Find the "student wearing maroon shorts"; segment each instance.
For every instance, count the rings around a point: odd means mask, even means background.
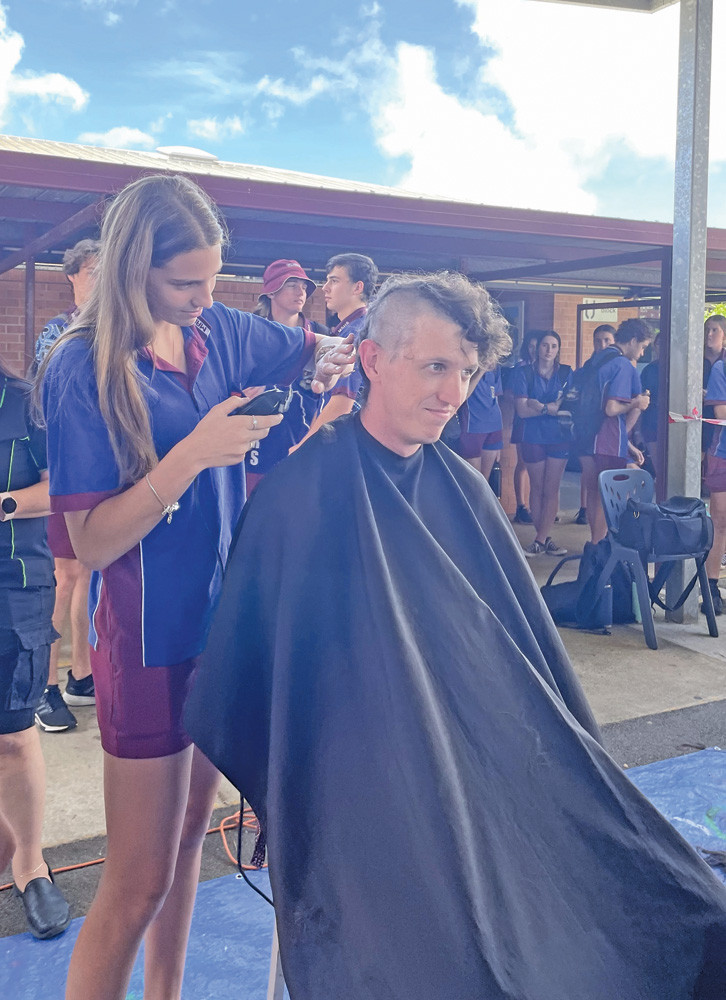
[[[542,331],[538,339],[534,363],[515,370],[513,385],[516,411],[523,423],[522,454],[530,477],[530,506],[536,532],[534,541],[525,548],[525,555],[529,558],[542,554],[561,556],[568,551],[556,543],[549,534],[555,522],[558,506],[560,485],[569,453],[569,441],[557,418],[564,394],[571,381],[572,368],[559,362],[561,341],[556,331]]]
[[[216,604],[232,534],[245,500],[244,455],[281,417],[234,415],[245,387],[289,383],[309,365],[313,388],[322,391],[351,370],[351,345],[225,307],[212,298],[225,240],[221,220],[205,193],[187,178],[162,175],[135,180],[116,197],[104,217],[97,283],[79,320],[49,354],[39,372],[48,436],[51,507],[64,513],[76,556],[93,570],[90,597],[96,703],[104,755],[107,856],[98,892],[77,940],[69,970],[66,1000],[120,1000],[124,997],[141,939],[145,939],[145,996],[179,999],[203,841],[220,776],[207,759],[194,749],[182,723],[182,712]]]
[[[460,412],[465,414],[466,425],[454,449],[460,456],[464,458],[488,480],[503,444],[502,429],[503,425],[501,408],[498,401],[502,391],[501,369],[499,365],[493,370],[484,372]]]

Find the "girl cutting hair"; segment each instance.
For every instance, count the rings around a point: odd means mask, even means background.
[[[75,554],[94,571],[91,585],[92,661],[102,745],[108,842],[107,859],[97,894],[81,931],[71,960],[66,997],[72,1000],[123,999],[140,942],[145,937],[145,995],[171,1000],[180,996],[186,946],[200,864],[201,849],[218,783],[218,772],[190,743],[181,716],[215,606],[232,533],[245,499],[244,456],[251,443],[264,437],[281,417],[233,415],[245,387],[289,382],[311,367],[313,389],[324,390],[350,369],[352,346],[222,306],[212,297],[226,236],[216,208],[200,188],[182,176],[152,176],[133,182],[117,196],[104,218],[96,286],[86,306],[39,372],[48,431],[51,509],[64,512]]]

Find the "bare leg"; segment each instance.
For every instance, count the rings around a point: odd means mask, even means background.
[[[198,749],[194,748],[188,805],[184,821],[173,883],[161,909],[149,927],[145,939],[145,1000],[176,1000],[180,997],[187,944],[198,880],[203,845],[221,775]]]
[[[478,471],[482,472],[481,454],[480,456],[465,459],[470,465]]]
[[[15,850],[12,860],[13,878],[19,890],[24,891],[28,880],[39,877],[48,877],[47,869],[43,865],[41,841],[45,794],[45,766],[38,732],[34,725],[18,733],[0,735],[0,799],[5,817],[12,831],[15,843]]]
[[[498,455],[498,451],[488,450],[481,451],[480,462],[480,470],[484,478],[488,480]]]
[[[516,506],[527,506],[530,490],[528,489],[529,483],[528,470],[521,453],[521,444],[516,444],[517,462],[514,470],[513,477]]]
[[[88,592],[90,583],[91,571],[79,563],[76,580],[72,594],[70,610],[72,649],[72,663],[73,677],[77,680],[83,679],[91,673],[90,648],[88,637],[89,628],[88,607]]]
[[[706,572],[709,579],[718,579],[721,571],[721,560],[726,548],[726,492],[712,492],[710,497],[709,510],[714,526],[714,538],[712,547],[706,562]]]
[[[80,564],[75,559],[57,558],[55,562],[55,576],[56,580],[55,601],[53,616],[53,626],[62,638],[70,612],[74,589]],[[60,638],[51,645],[48,685],[58,685],[58,671],[61,642]]]
[[[11,826],[4,815],[0,812],[0,871],[3,871],[11,861],[15,848],[15,838]]]
[[[548,457],[544,464],[544,475],[542,489],[542,497],[537,525],[537,540],[543,540],[547,538],[554,525],[559,503],[559,494],[560,486],[567,460]]]
[[[107,830],[107,856],[97,894],[79,935],[71,960],[66,990],[66,1000],[124,1000],[128,983],[139,946],[148,927],[160,911],[173,882],[189,792],[193,750],[191,746],[179,753],[165,757],[141,760],[116,758],[104,753],[104,790]]]
[[[530,486],[530,510],[536,531],[535,540],[544,543],[546,535],[540,533],[540,525],[542,509],[545,470],[546,462],[527,463],[527,471],[529,476]]]

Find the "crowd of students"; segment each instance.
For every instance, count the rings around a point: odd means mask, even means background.
[[[605,470],[630,466],[644,467],[655,477],[655,449],[662,415],[659,394],[658,337],[646,322],[632,317],[619,325],[601,324],[593,332],[593,353],[577,371],[560,362],[561,341],[557,331],[535,330],[524,333],[516,363],[484,374],[461,413],[463,426],[474,431],[474,411],[487,399],[487,427],[476,425],[478,431],[497,429],[497,435],[479,436],[463,431],[455,448],[486,476],[499,455],[502,417],[497,398],[507,391],[514,400],[514,413],[510,440],[516,447],[517,461],[512,474],[516,505],[513,522],[535,525],[535,539],[524,548],[526,556],[563,555],[565,551],[549,534],[557,520],[560,484],[568,460],[575,460],[581,471],[580,505],[573,522],[589,526],[593,543],[606,537],[606,525],[598,488],[598,474]],[[724,414],[720,398],[726,391],[719,381],[726,352],[726,317],[716,314],[707,319],[704,329],[703,418],[712,420]],[[714,471],[722,454],[720,426],[702,423],[703,493],[720,492]],[[639,370],[638,364],[649,345],[651,349],[650,362]],[[720,600],[714,574],[713,595],[720,611]]]
[[[85,682],[85,696],[96,701],[104,758],[108,848],[101,885],[73,952],[67,997],[122,997],[140,942],[146,938],[146,976],[150,995],[178,996],[201,851],[219,776],[185,734],[181,715],[209,629],[234,528],[248,493],[268,471],[327,422],[356,408],[362,379],[350,360],[379,274],[371,258],[354,252],[330,259],[323,294],[338,322],[330,329],[308,320],[303,309],[317,287],[297,260],[277,260],[266,269],[255,314],[227,308],[212,297],[226,236],[218,211],[202,191],[185,178],[158,176],[135,181],[119,194],[105,215],[101,241],[92,248],[94,280],[58,338],[39,346],[36,391],[47,429],[47,461],[42,433],[32,427],[27,384],[4,371],[1,405],[7,490],[0,494],[0,521],[12,522],[0,537],[1,570],[14,573],[0,628],[4,704],[0,708],[0,795],[7,824],[0,829],[14,845],[13,871],[33,933],[44,938],[63,931],[69,911],[40,853],[43,777],[33,719],[45,690],[52,642],[52,565],[40,520],[50,509],[68,529],[68,553],[94,570],[90,586],[93,677]],[[573,444],[583,471],[583,509],[595,541],[605,536],[596,473],[646,459],[634,440],[650,444],[658,426],[645,422],[658,380],[651,363],[645,390],[635,365],[653,336],[646,323],[633,319],[595,331],[593,355],[577,373],[560,361],[561,337],[551,329],[528,333],[504,387],[514,398],[516,522],[533,524],[535,537],[525,548],[526,557],[565,554],[553,535],[561,481]],[[459,453],[487,479],[503,445],[502,368],[481,372],[460,415]],[[723,359],[726,319],[713,316],[706,325],[705,400],[717,418],[726,418],[726,374]],[[715,434],[706,475],[719,550],[714,582],[714,597],[726,535],[726,437]],[[275,383],[292,383],[294,404],[286,417],[235,415],[242,395],[249,399]],[[598,420],[583,434],[584,418],[564,418],[573,391],[591,380],[597,386]],[[17,795],[24,782],[36,789],[31,817]],[[10,468],[17,441],[24,441],[24,463]],[[86,678],[69,674],[70,689]],[[150,818],[141,830],[138,815]]]

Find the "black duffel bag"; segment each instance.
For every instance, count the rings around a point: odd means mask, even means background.
[[[645,502],[632,498],[628,499],[625,511],[621,516],[617,532],[617,539],[622,545],[656,555],[686,555],[709,551],[713,542],[713,524],[703,501],[699,498],[675,496],[660,504]]]

